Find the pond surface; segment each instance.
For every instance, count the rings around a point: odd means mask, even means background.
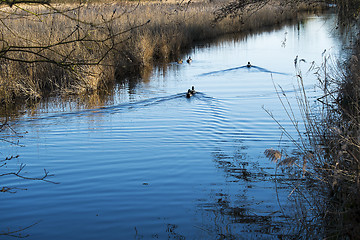
[[[296,83],[294,58],[307,60],[301,62],[306,88],[310,97],[321,96],[313,71],[307,72],[314,62],[321,65],[324,50],[335,56],[340,53],[341,45],[334,29],[336,19],[334,15],[310,16],[300,23],[275,30],[240,38],[225,39],[216,43],[194,47],[190,54],[193,60],[191,64],[170,63],[167,67],[154,69],[145,79],[124,81],[118,84],[110,100],[103,102],[96,100],[92,103],[50,101],[35,111],[28,109],[26,113],[11,123],[14,129],[23,136],[19,141],[22,147],[1,142],[2,156],[17,155],[21,157],[11,160],[3,171],[15,171],[21,163],[27,164],[22,174],[31,177],[41,177],[43,167],[55,175],[47,178],[59,184],[18,179],[12,176],[2,178],[2,185],[19,188],[15,194],[1,193],[0,224],[2,233],[23,230],[13,235],[27,235],[29,239],[235,239],[271,239],[296,233],[296,229],[289,224],[280,207],[279,201],[284,209],[292,204],[286,201],[291,189],[287,188],[275,189],[275,165],[265,157],[264,151],[269,148],[279,148],[279,141],[285,147],[292,147],[291,142],[281,135],[279,128],[262,107],[269,109],[288,129],[290,133],[296,135],[278,99],[273,82],[285,90],[296,111],[297,105],[293,96]],[[185,97],[186,90],[194,85],[197,93],[189,99]],[[249,60],[254,65],[250,69],[245,66]]]

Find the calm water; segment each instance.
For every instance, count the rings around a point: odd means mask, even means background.
[[[314,60],[320,66],[324,50],[335,56],[339,53],[341,46],[334,33],[334,16],[328,15],[318,17],[312,16],[301,23],[276,30],[237,39],[226,39],[217,43],[195,47],[190,54],[193,59],[191,64],[170,64],[165,68],[154,69],[151,75],[141,80],[124,81],[118,85],[113,96],[106,102],[95,101],[82,105],[81,100],[72,102],[52,102],[41,105],[36,111],[29,110],[12,123],[17,132],[24,133],[19,146],[1,142],[1,152],[4,158],[10,154],[21,156],[10,162],[2,171],[16,170],[20,163],[26,164],[24,175],[35,177],[41,176],[43,167],[55,175],[48,179],[60,184],[22,180],[12,177],[2,177],[2,185],[28,189],[18,190],[16,194],[2,193],[0,208],[0,231],[5,232],[26,228],[21,234],[28,235],[28,239],[223,239],[249,239],[253,238],[270,239],[296,232],[280,211],[278,199],[284,207],[290,206],[287,197],[291,189],[275,189],[274,166],[264,155],[265,148],[278,148],[281,135],[277,125],[267,114],[262,107],[270,110],[287,127],[291,126],[278,101],[273,82],[282,86],[295,105],[294,88],[296,84],[294,60],[297,55],[307,61],[302,63],[306,87],[310,96],[318,96],[315,77],[312,72],[306,73]],[[198,92],[194,97],[187,99],[185,93],[193,84]],[[291,143],[283,138],[282,145],[292,147]],[[249,61],[256,67],[249,68],[243,67]]]

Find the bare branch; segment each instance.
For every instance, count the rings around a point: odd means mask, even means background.
[[[251,10],[252,14],[253,14],[267,4],[270,0],[238,0],[229,3],[219,9],[215,12],[215,17],[214,21],[216,22],[220,21],[229,16],[233,17],[238,16],[247,12],[246,8],[251,5]]]
[[[12,172],[1,174],[0,173],[0,177],[4,176],[13,175],[23,179],[31,180],[35,180],[47,182],[55,184],[60,184],[57,182],[52,181],[45,179],[47,178],[54,175],[49,175],[49,173],[45,168],[44,171],[44,175],[41,177],[35,178],[37,177],[27,177],[22,175],[21,173],[23,169],[24,169],[26,165],[25,164],[21,164],[18,171],[16,172]]]
[[[24,3],[27,4],[48,4],[51,2],[48,0],[1,0],[0,3],[1,4],[5,4],[10,6],[11,7],[16,4]]]
[[[37,223],[32,224],[29,226],[23,228],[17,229],[19,230],[11,231],[9,230],[5,232],[0,232],[0,236],[8,236],[18,238],[26,238],[30,236],[31,235],[25,234],[27,235],[23,235],[20,233],[34,226],[40,222],[35,222]]]

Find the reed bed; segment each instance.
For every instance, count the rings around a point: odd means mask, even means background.
[[[166,3],[152,2],[142,2],[134,3],[124,2],[71,4],[67,3],[47,5],[16,5],[9,7],[3,6],[0,10],[1,39],[0,62],[0,102],[12,102],[16,99],[38,99],[50,94],[81,94],[108,89],[109,84],[119,78],[133,74],[140,74],[155,63],[173,61],[179,58],[184,51],[192,47],[195,42],[209,40],[228,33],[243,32],[254,30],[265,26],[274,25],[286,20],[296,18],[298,12],[304,10],[304,6],[300,4],[295,8],[278,1],[273,1],[255,12],[247,11],[236,16],[229,16],[217,22],[214,21],[214,14],[225,2]]]
[[[360,39],[357,39],[353,53],[350,57],[346,66],[342,66],[344,70],[340,76],[336,78],[336,93],[328,91],[329,98],[329,111],[331,106],[331,111],[326,122],[329,126],[329,130],[327,130],[327,137],[323,138],[326,145],[325,154],[331,173],[327,178],[331,200],[328,205],[328,212],[326,220],[328,229],[332,229],[330,236],[334,236],[339,239],[341,238],[356,239],[360,236],[360,104],[360,64],[359,60],[360,56]]]
[[[267,149],[264,154],[275,162],[279,168],[287,169],[301,178],[303,182],[293,184],[294,188],[291,194],[299,209],[296,213],[295,225],[300,225],[302,235],[325,239],[357,239],[360,234],[360,119],[360,76],[359,72],[360,66],[360,40],[358,40],[353,54],[345,64],[338,63],[328,56],[324,56],[323,64],[315,69],[318,77],[319,85],[323,91],[323,95],[314,102],[308,97],[304,87],[302,74],[299,69],[297,76],[298,80],[297,97],[298,105],[302,119],[296,119],[295,107],[290,105],[285,92],[277,88],[279,99],[297,132],[297,136],[292,136],[286,128],[269,112],[270,116],[278,123],[283,133],[293,142],[297,149],[296,153],[287,154],[285,150]],[[301,63],[295,61],[296,65]]]

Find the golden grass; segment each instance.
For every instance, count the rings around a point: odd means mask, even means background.
[[[196,2],[189,4],[146,2],[135,3],[123,2],[72,4],[54,4],[50,7],[45,5],[18,5],[11,8],[5,7],[0,8],[1,32],[2,36],[0,58],[1,65],[0,80],[0,102],[9,102],[16,98],[36,99],[42,97],[46,93],[82,93],[106,88],[107,84],[119,77],[132,73],[140,73],[145,68],[149,68],[156,62],[163,62],[172,61],[178,58],[184,50],[191,48],[195,42],[213,39],[222,35],[229,33],[250,31],[265,26],[277,24],[287,19],[294,18],[299,9],[283,6],[280,2],[274,1],[256,12],[248,11],[234,18],[228,17],[219,22],[214,23],[214,13],[223,3],[214,3]],[[9,45],[13,47],[10,51],[6,51]],[[27,48],[39,46],[38,50]],[[24,60],[14,61],[10,59]],[[16,50],[21,47],[20,51]]]

